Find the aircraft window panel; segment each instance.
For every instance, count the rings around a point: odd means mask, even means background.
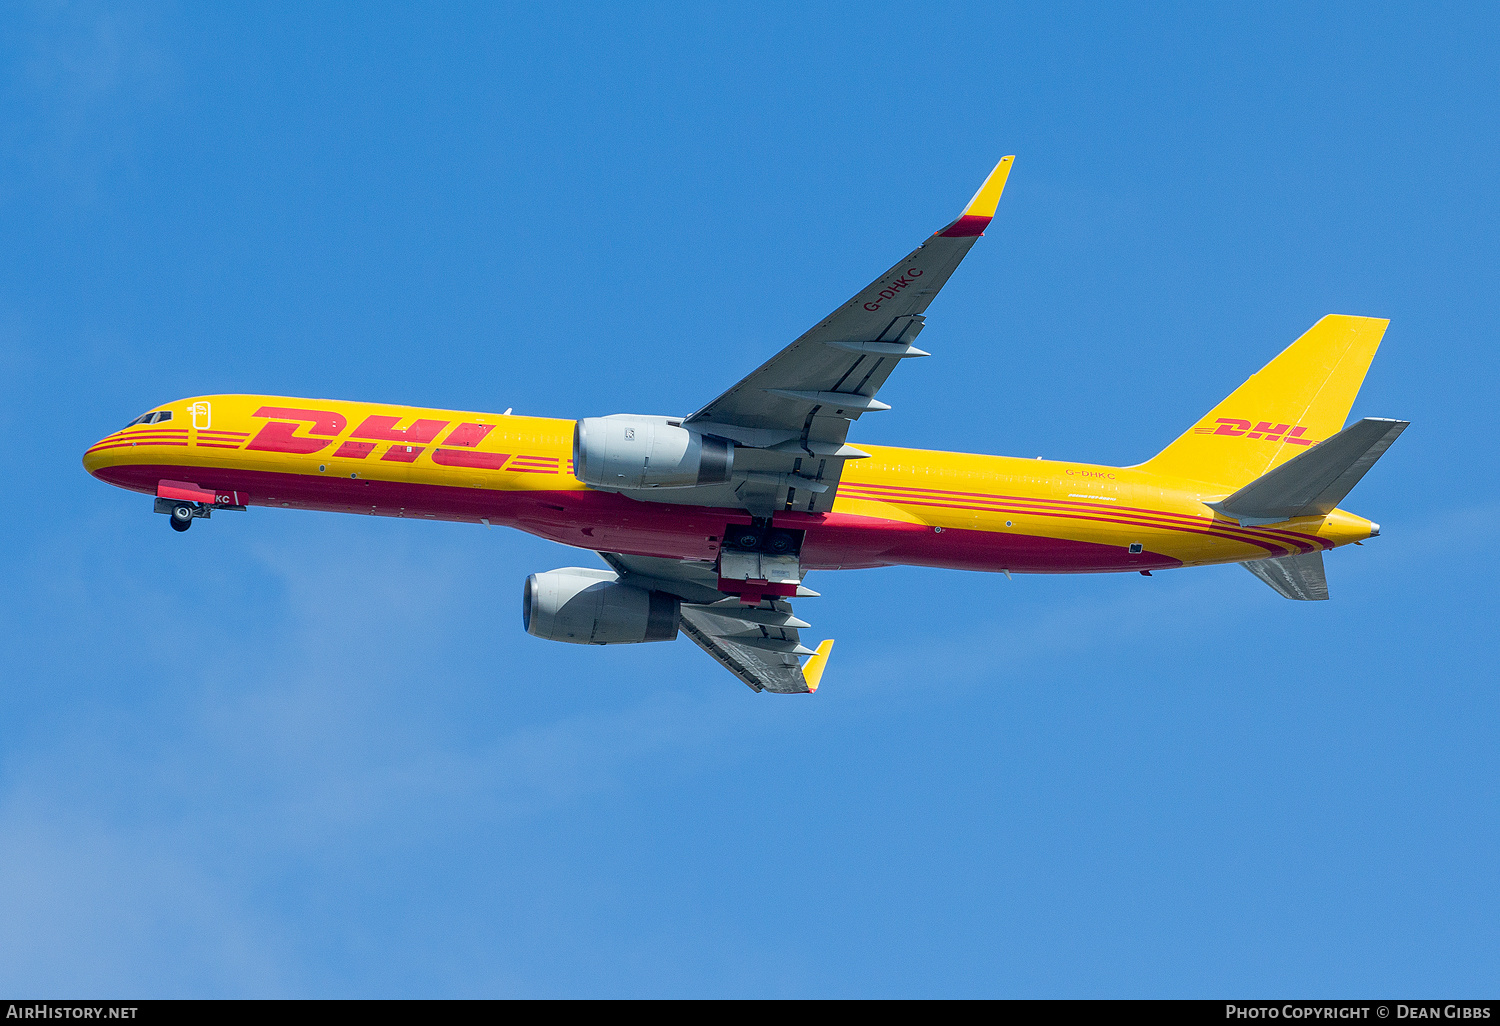
[[[154,414],[154,423],[158,423],[168,421],[172,419],[172,411],[162,411]]]

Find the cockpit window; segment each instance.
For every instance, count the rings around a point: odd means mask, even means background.
[[[172,411],[161,411],[154,414],[154,419],[151,423],[159,423],[171,420],[172,418]]]
[[[155,411],[143,415],[133,420],[126,425],[125,428],[142,425],[164,422],[172,419],[172,411]]]

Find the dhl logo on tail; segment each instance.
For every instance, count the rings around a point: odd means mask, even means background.
[[[1313,445],[1315,440],[1302,437],[1307,430],[1305,426],[1282,423],[1273,426],[1269,421],[1260,421],[1252,428],[1252,422],[1248,420],[1225,418],[1217,418],[1213,424],[1195,427],[1194,433],[1262,439],[1266,441],[1284,441],[1290,444],[1301,445]]]

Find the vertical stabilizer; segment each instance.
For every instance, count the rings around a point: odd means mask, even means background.
[[[1184,478],[1236,489],[1341,430],[1387,326],[1387,319],[1328,314],[1154,458],[1142,465],[1142,469],[1168,476]]]

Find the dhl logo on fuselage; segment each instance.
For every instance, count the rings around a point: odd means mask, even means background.
[[[336,411],[279,407],[260,407],[252,416],[271,418],[245,446],[246,450],[313,455],[340,441],[332,455],[338,459],[368,459],[381,441],[391,443],[379,460],[391,462],[413,463],[431,446],[431,460],[438,465],[470,469],[499,470],[503,468],[520,473],[557,473],[559,460],[554,457],[536,457],[477,451],[477,447],[494,429],[495,425],[468,421],[453,426],[453,421],[419,418],[404,428],[397,427],[403,417],[386,415],[368,415],[342,441],[348,420]],[[446,431],[440,443],[431,445]]]
[[[1195,433],[1240,437],[1270,441],[1281,441],[1296,445],[1313,445],[1315,440],[1302,437],[1306,430],[1302,425],[1274,424],[1267,421],[1261,421],[1252,426],[1252,422],[1248,420],[1225,418],[1217,418],[1214,425],[1202,425],[1194,428]]]

